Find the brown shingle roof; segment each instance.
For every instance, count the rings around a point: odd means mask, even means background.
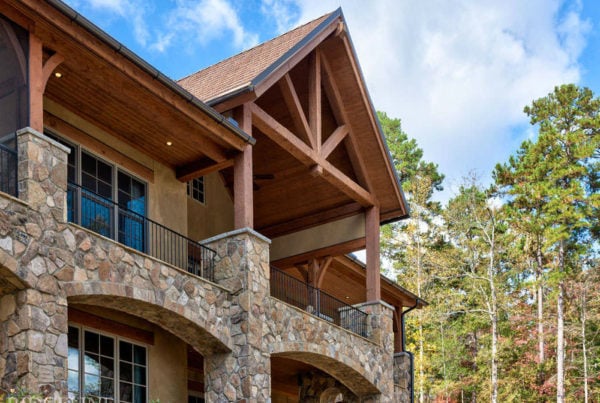
[[[323,16],[271,40],[222,61],[207,68],[192,74],[179,80],[178,84],[203,101],[209,101],[253,84],[253,80],[275,63],[281,57],[301,41],[333,13]]]

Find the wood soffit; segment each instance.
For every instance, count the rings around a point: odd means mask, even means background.
[[[242,150],[246,143],[255,141],[250,136],[239,134],[229,128],[222,117],[208,107],[199,108],[185,90],[175,91],[176,84],[169,85],[165,84],[168,80],[157,71],[155,77],[137,64],[148,65],[142,60],[134,62],[136,56],[125,49],[121,51],[121,45],[104,34],[97,34],[74,21],[49,3],[32,0],[8,0],[0,4],[0,12],[22,25],[43,42],[47,70],[54,69],[62,73],[61,79],[48,74],[49,78],[44,96],[81,116],[94,125],[110,133],[164,164],[173,168],[187,169],[192,164],[223,164],[234,153]],[[101,40],[98,35],[105,35],[108,39]],[[165,144],[169,141],[173,144],[169,147]]]

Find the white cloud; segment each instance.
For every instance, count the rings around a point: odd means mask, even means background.
[[[458,1],[435,0],[412,2],[389,0],[365,3],[359,0],[349,0],[341,4],[375,107],[401,119],[405,131],[416,139],[425,152],[425,158],[439,164],[451,183],[473,168],[487,176],[496,162],[503,162],[527,136],[528,131],[515,132],[515,127],[523,129],[529,121],[522,111],[531,101],[550,92],[556,84],[579,81],[580,73],[577,61],[586,43],[586,36],[590,29],[589,22],[581,20],[579,3],[565,5],[558,0]],[[304,0],[296,2],[301,11],[301,23],[338,8],[339,0]]]
[[[141,45],[145,47],[150,37],[150,35],[146,20],[149,3],[143,0],[72,0],[69,3],[78,8],[84,6],[89,6],[92,10],[105,12],[124,19],[133,25],[134,40]]]
[[[199,1],[189,0],[177,0],[175,9],[170,12],[168,17],[167,28],[159,35],[152,48],[163,51],[172,44],[175,37],[186,41],[191,45],[198,43],[203,45],[227,35],[232,35],[234,46],[240,49],[245,49],[258,43],[258,35],[245,29],[234,7],[226,0],[203,0]]]
[[[298,13],[298,9],[295,5],[294,0],[262,0],[261,9],[261,13],[274,21],[277,27],[278,34],[282,34],[289,30],[296,21],[299,16]]]

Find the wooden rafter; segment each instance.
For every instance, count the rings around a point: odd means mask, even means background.
[[[342,125],[335,129],[334,131],[328,139],[324,143],[321,149],[321,156],[326,159],[331,153],[349,133],[348,126]]]
[[[317,48],[309,57],[308,95],[309,105],[309,123],[313,140],[314,148],[319,154],[321,149],[322,129],[322,107],[321,84],[321,72],[320,53]]]
[[[311,132],[312,132],[305,115],[296,91],[293,83],[288,73],[279,82],[279,86],[282,92],[283,97],[290,114],[295,125],[298,129],[301,138],[314,149],[315,145],[314,139]]]
[[[323,168],[322,177],[351,198],[366,207],[377,205],[376,199],[367,191],[326,160],[302,141],[290,131],[278,122],[260,107],[255,104],[251,104],[250,108],[252,112],[253,120],[253,124],[265,134],[293,156],[309,168],[313,168],[316,164]]]
[[[176,169],[176,176],[179,181],[184,182],[218,171],[228,168],[234,165],[234,158],[224,160],[220,162],[216,162],[208,158],[204,158],[202,159]]]
[[[47,82],[50,77],[52,73],[56,68],[59,65],[64,61],[64,57],[56,52],[44,63],[42,71],[43,77],[43,84],[45,89]]]
[[[321,64],[325,78],[323,84],[326,96],[327,96],[333,111],[335,117],[338,122],[348,122],[348,119],[342,106],[343,104],[341,95],[333,79],[334,75],[328,62],[322,54],[321,59]],[[360,183],[365,185],[366,189],[372,189],[372,186],[368,177],[366,174],[366,165],[364,160],[358,152],[358,147],[352,135],[346,137],[348,153]]]

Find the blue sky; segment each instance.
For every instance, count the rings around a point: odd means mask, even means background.
[[[600,96],[600,1],[588,0],[324,0],[67,0],[68,4],[171,78],[178,79],[273,37],[341,6],[375,107],[401,119],[404,129],[424,150],[424,157],[439,164],[446,177],[445,192],[437,197],[444,200],[451,195],[463,176],[474,170],[486,181],[495,164],[506,160],[525,138],[536,136],[522,111],[524,106],[550,92],[555,85],[572,82],[589,87]]]

